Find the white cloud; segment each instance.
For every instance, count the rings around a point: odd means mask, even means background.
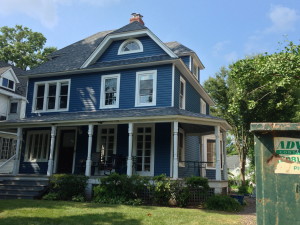
[[[231,42],[227,41],[219,41],[221,42],[217,42],[213,47],[212,52],[213,56],[219,56],[221,52],[225,49],[226,45],[227,45]]]
[[[295,23],[299,20],[299,16],[296,10],[286,7],[278,5],[271,7],[271,9],[268,15],[269,19],[273,22],[272,23],[271,27],[267,28],[265,32],[282,32],[294,30]]]
[[[57,11],[57,8],[61,5],[66,5],[70,6],[71,5],[79,2],[83,4],[88,4],[101,7],[110,4],[118,3],[122,0],[6,0],[2,1],[0,0],[1,5],[0,10],[0,14],[5,16],[14,15],[19,13],[24,14],[30,17],[39,21],[44,27],[51,28],[58,24],[59,18]]]

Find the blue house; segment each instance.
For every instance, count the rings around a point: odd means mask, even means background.
[[[140,14],[133,13],[129,24],[115,30],[100,32],[52,53],[47,62],[23,74],[28,80],[28,88],[26,114],[24,119],[9,120],[0,124],[4,128],[18,128],[18,133],[15,175],[34,175],[49,176],[55,173],[68,173],[77,174],[82,173],[90,177],[89,184],[95,183],[99,177],[113,171],[129,175],[138,174],[145,176],[153,176],[161,174],[176,179],[193,175],[207,177],[210,185],[218,193],[226,191],[227,183],[226,153],[224,143],[226,132],[230,127],[224,119],[211,116],[208,111],[214,103],[200,84],[200,71],[205,68],[196,53],[178,42],[163,42],[145,26]]]

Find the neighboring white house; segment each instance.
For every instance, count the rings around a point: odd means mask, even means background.
[[[25,117],[26,101],[26,87],[27,83],[26,79],[22,78],[18,78],[18,75],[22,74],[24,71],[9,64],[0,61],[0,120],[17,119]],[[15,154],[16,130],[2,131],[0,126],[0,173],[11,173],[13,168],[13,159]]]
[[[231,156],[227,156],[227,165],[228,171],[231,177],[235,177],[235,178],[239,176],[240,174],[240,163],[239,156],[237,155],[229,155]],[[246,171],[248,167],[249,169],[250,164],[250,160],[248,159],[246,159],[246,166],[245,164]],[[247,177],[246,175],[246,179],[250,178],[249,174]]]

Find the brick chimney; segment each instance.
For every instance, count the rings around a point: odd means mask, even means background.
[[[130,14],[133,16],[130,18],[130,23],[135,22],[133,21],[138,21],[139,22],[143,25],[144,25],[144,21],[142,19],[143,16],[141,14],[135,13]]]

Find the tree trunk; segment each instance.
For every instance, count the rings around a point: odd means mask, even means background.
[[[240,154],[240,167],[241,177],[242,185],[246,185],[245,172],[246,172],[245,169],[246,171],[245,165],[246,167],[246,154],[243,152],[244,153]]]

